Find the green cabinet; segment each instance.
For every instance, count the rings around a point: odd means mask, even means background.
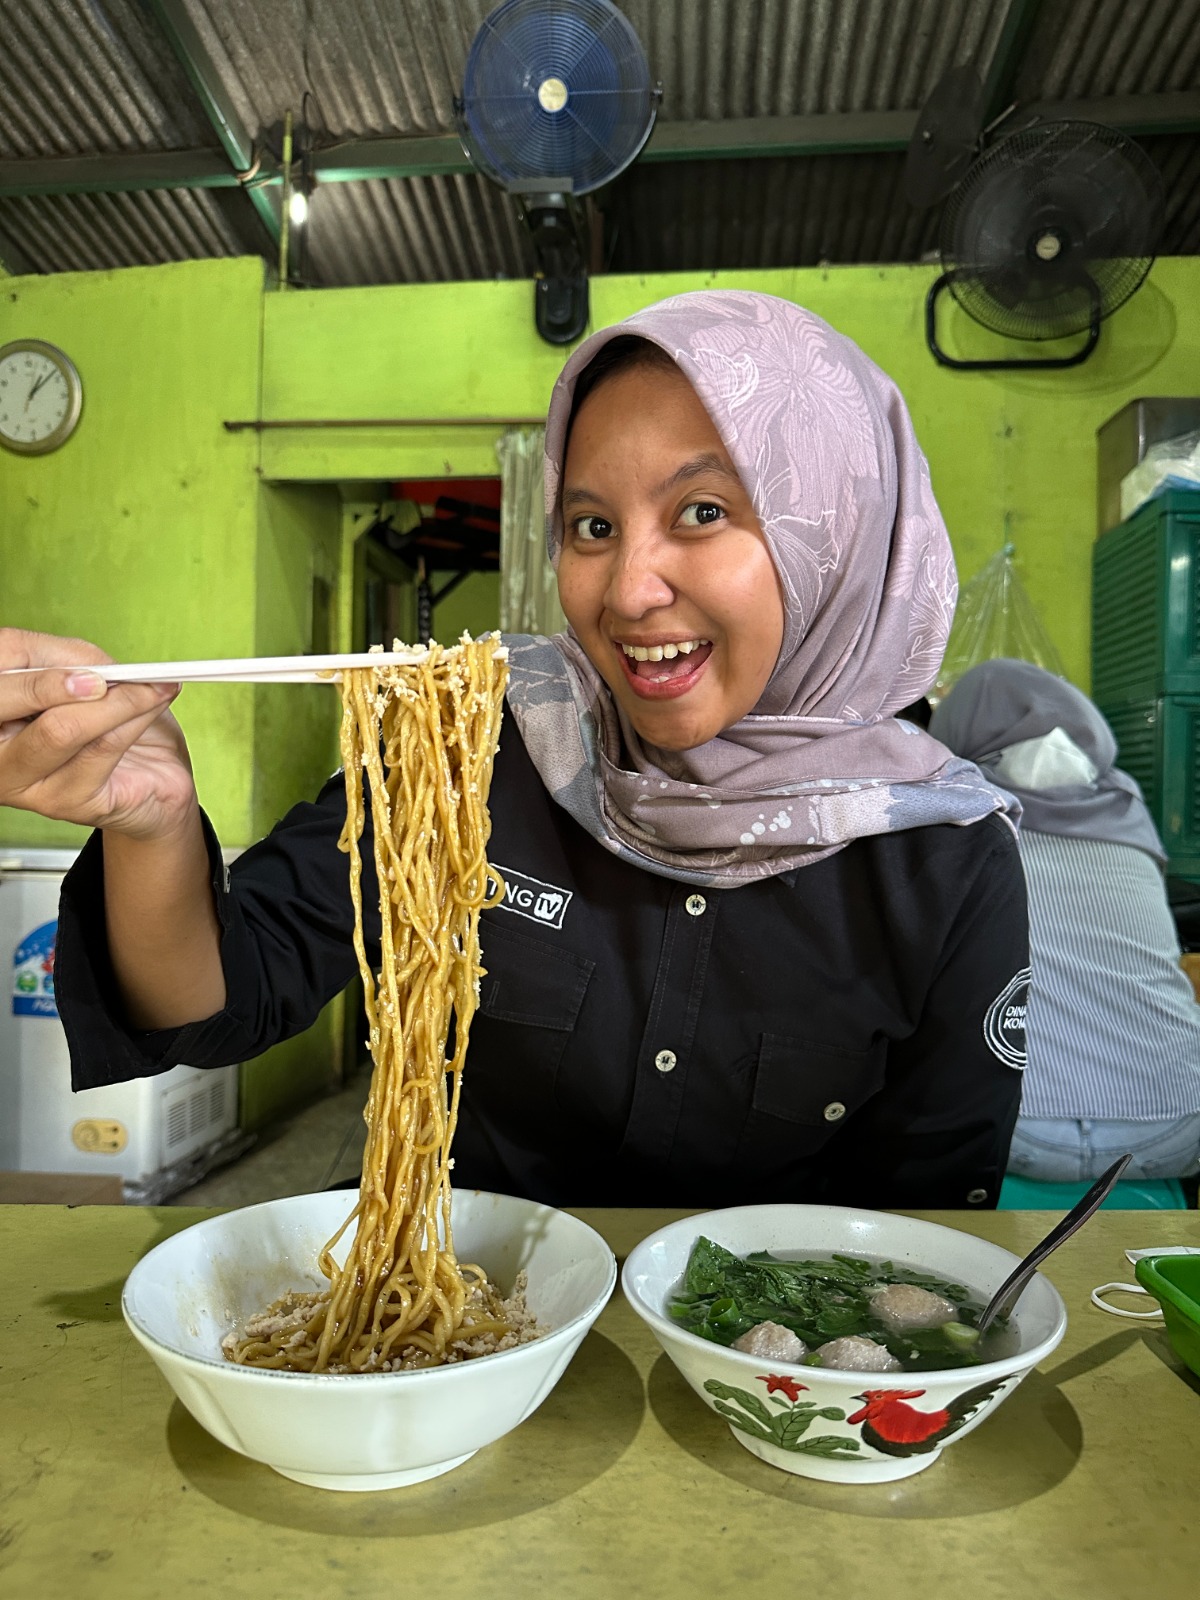
[[[1162,495],[1098,539],[1093,554],[1092,638],[1092,696],[1110,724],[1118,742],[1118,764],[1139,782],[1170,858],[1170,870],[1178,876],[1200,879],[1200,493],[1181,491]]]

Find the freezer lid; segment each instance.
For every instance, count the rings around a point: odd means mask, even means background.
[[[65,873],[74,863],[79,853],[77,848],[43,848],[20,845],[8,847],[0,842],[0,874],[8,872],[50,872]]]

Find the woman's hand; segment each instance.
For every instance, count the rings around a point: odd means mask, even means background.
[[[108,685],[96,674],[65,669],[110,663],[111,658],[89,643],[11,628],[0,628],[0,804],[146,841],[167,839],[189,826],[198,805],[184,734],[167,707],[179,692],[178,685]],[[3,669],[23,667],[46,669],[5,676]]]

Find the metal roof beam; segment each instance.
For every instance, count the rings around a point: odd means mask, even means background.
[[[1190,133],[1200,130],[1200,91],[1125,96],[1056,102],[1043,102],[1017,107],[1023,121],[1027,112],[1036,112],[1041,120],[1075,120],[1097,122],[1134,137]]]
[[[640,162],[722,160],[904,150],[917,120],[914,111],[658,124]],[[0,197],[155,189],[228,189],[240,186],[238,177],[215,151],[183,151],[0,161]],[[472,167],[455,135],[350,140],[314,153],[314,172],[318,183],[472,173]],[[1200,131],[1200,92],[1042,103],[1019,108],[1022,122],[1031,112],[1046,120],[1070,119],[1100,122],[1133,135],[1166,135]],[[282,176],[273,160],[263,164],[252,186],[246,186],[251,199],[271,197],[277,206]]]
[[[905,150],[915,128],[918,113],[905,111],[680,122],[659,121],[638,163],[848,154]],[[314,172],[318,183],[469,173],[473,170],[455,136],[373,138],[343,143],[314,153]],[[1131,134],[1169,134],[1200,130],[1200,93],[1190,92],[1036,104],[1020,108],[1023,113],[1035,112],[1042,118],[1098,121]]]
[[[182,0],[145,0],[189,79],[239,181],[254,168],[255,156],[253,141],[241,120]],[[272,243],[278,245],[282,227],[280,199],[265,186],[247,186],[246,191]]]
[[[240,181],[223,154],[216,151],[177,151],[169,152],[134,152],[112,155],[0,160],[0,196],[118,192],[134,190],[176,189],[237,188]]]
[[[1012,104],[1012,94],[1033,28],[1042,5],[1042,0],[1010,0],[993,57],[983,83],[983,127],[987,126]]]

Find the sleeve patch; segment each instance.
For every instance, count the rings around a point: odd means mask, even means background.
[[[1015,974],[992,1003],[985,1016],[983,1030],[985,1042],[996,1057],[1010,1067],[1023,1071],[1027,1065],[1026,1024],[1029,983],[1032,969],[1026,967]]]

